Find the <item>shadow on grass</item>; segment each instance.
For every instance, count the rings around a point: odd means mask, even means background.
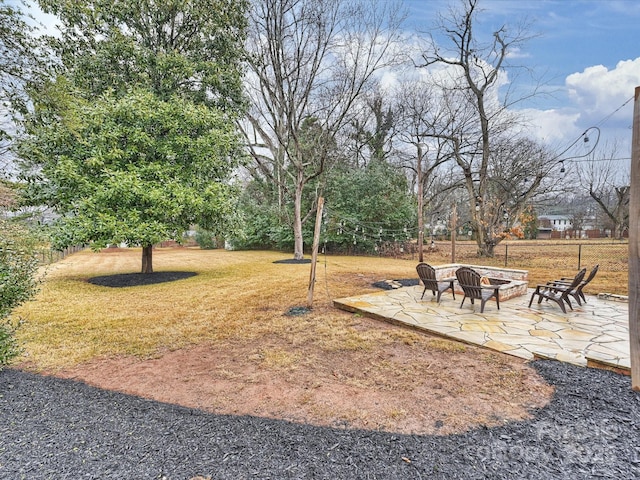
[[[138,273],[118,274],[94,277],[90,278],[88,282],[95,285],[115,288],[122,287],[142,286],[175,281],[196,276],[196,272],[155,272],[148,274]]]

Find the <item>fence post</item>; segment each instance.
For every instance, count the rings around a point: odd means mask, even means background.
[[[507,267],[508,259],[508,244],[505,243],[505,261],[504,266]]]
[[[576,269],[580,270],[581,268],[581,256],[582,244],[579,244],[578,261],[578,268]]]

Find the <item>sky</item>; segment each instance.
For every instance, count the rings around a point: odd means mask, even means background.
[[[480,38],[491,39],[491,33],[503,26],[511,29],[523,22],[529,23],[528,32],[533,36],[509,59],[512,64],[526,67],[542,80],[542,93],[513,107],[531,121],[531,136],[561,151],[587,131],[592,140],[598,132],[592,127],[600,128],[599,148],[617,143],[619,157],[630,158],[631,130],[634,88],[640,84],[640,0],[479,0],[480,13],[474,32]],[[405,27],[410,31],[419,32],[423,35],[432,30],[438,14],[446,14],[450,6],[460,5],[459,0],[404,0],[408,15]],[[534,88],[534,80],[520,70],[507,71],[510,88],[514,88],[524,96]],[[571,150],[568,154],[582,154],[595,143],[583,144],[579,142],[580,151]],[[42,22],[49,25],[53,23],[51,17],[38,16]]]
[[[533,36],[509,61],[514,64],[525,66],[544,79],[543,90],[546,94],[537,96],[514,108],[527,115],[532,121],[531,132],[533,136],[561,150],[590,128],[588,135],[593,139],[597,134],[596,126],[600,129],[599,149],[617,142],[620,157],[630,157],[634,90],[640,83],[640,0],[479,0],[480,11],[475,33],[482,38],[491,39],[491,33],[503,26],[514,28],[523,21],[529,22],[528,30]],[[428,32],[434,24],[438,12],[445,14],[450,6],[460,4],[455,0],[405,0],[409,15],[407,24],[418,31]],[[508,76],[522,93],[533,87],[531,80],[521,75],[517,78]],[[578,154],[585,153],[586,146],[582,146]]]

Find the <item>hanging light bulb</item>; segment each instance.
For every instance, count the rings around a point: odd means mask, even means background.
[[[560,173],[565,173],[565,169],[563,161],[559,162],[561,163],[561,166]]]

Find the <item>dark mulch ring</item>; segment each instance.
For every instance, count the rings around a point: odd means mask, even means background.
[[[535,412],[532,420],[506,424],[502,427],[477,429],[461,435],[441,436],[423,436],[318,427],[256,417],[219,415],[97,389],[82,383],[8,369],[0,372],[0,478],[112,479],[131,478],[189,479],[198,476],[217,479],[259,478],[305,478],[322,479],[353,478],[400,479],[640,479],[640,394],[630,390],[630,378],[606,371],[589,369],[551,361],[538,361],[531,364],[557,389],[549,405]]]
[[[87,281],[95,285],[110,287],[127,287],[148,285],[175,281],[195,276],[198,273],[190,272],[168,271],[170,272],[156,272],[148,274],[136,273],[121,274],[93,277]]]
[[[400,279],[398,280],[385,280],[373,283],[372,286],[383,289],[387,290],[396,289],[401,287],[414,286],[419,284],[419,279]]]
[[[311,312],[311,308],[303,306],[294,306],[289,309],[285,314],[285,315],[290,316],[299,316],[304,315],[310,312]]]
[[[311,259],[282,259],[284,260],[279,260],[272,262],[275,264],[309,264],[311,263]]]

